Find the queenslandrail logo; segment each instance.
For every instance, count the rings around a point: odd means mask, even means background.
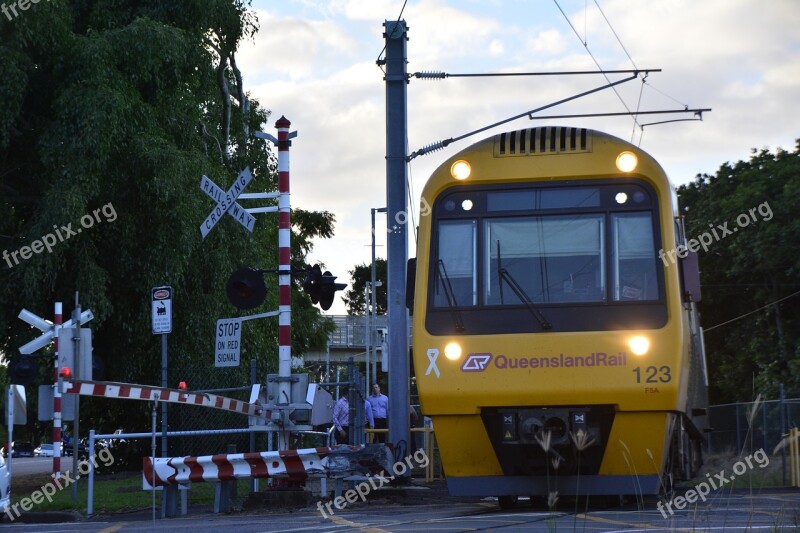
[[[619,352],[615,354],[610,354],[603,352],[592,352],[591,354],[580,356],[566,355],[562,353],[558,355],[546,356],[518,357],[502,355],[493,356],[489,353],[478,353],[470,354],[465,360],[461,368],[461,372],[483,372],[490,364],[499,370],[525,368],[558,368],[627,366],[627,352]]]
[[[492,355],[488,353],[478,353],[474,354],[470,354],[464,362],[461,368],[462,372],[481,372],[485,370],[492,358]]]

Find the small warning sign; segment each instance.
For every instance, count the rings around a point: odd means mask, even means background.
[[[152,330],[153,334],[161,334],[170,333],[172,328],[172,288],[167,286],[162,287],[157,287],[152,289]]]

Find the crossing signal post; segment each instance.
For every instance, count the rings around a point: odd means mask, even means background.
[[[322,272],[319,265],[315,265],[307,273],[302,285],[304,291],[308,293],[314,305],[318,303],[323,310],[327,310],[331,307],[336,291],[344,289],[348,285],[335,282],[337,276],[332,275],[329,271]]]

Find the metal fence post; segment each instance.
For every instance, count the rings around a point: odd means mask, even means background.
[[[89,476],[87,494],[87,516],[92,516],[93,514],[94,479],[93,453],[90,453],[94,448],[95,429],[91,429],[89,432],[89,443],[88,441],[89,448],[87,451],[87,457],[89,465]],[[78,448],[80,451],[80,441],[78,444]],[[74,438],[79,440],[77,436],[74,436]]]
[[[735,405],[735,410],[736,432],[736,453],[739,454],[742,450],[740,432],[740,422],[739,405],[739,401]]]
[[[786,425],[784,387],[783,383],[779,383],[779,398],[780,420],[780,433],[782,439],[786,433]],[[786,485],[786,455],[784,447],[781,448],[782,466],[782,481],[783,485]]]
[[[251,387],[257,383],[257,363],[255,358],[250,360],[250,382]],[[251,430],[249,438],[249,451],[252,453],[256,451],[256,432]],[[258,492],[259,487],[258,478],[251,478],[250,489],[253,492]]]

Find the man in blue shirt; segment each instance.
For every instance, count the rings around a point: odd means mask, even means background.
[[[368,398],[369,403],[371,404],[375,425],[374,424],[375,429],[387,429],[388,427],[387,421],[388,415],[388,397],[382,394],[379,384],[375,383],[373,386],[373,392]],[[382,432],[376,434],[376,442],[385,443],[386,441],[386,433]]]

